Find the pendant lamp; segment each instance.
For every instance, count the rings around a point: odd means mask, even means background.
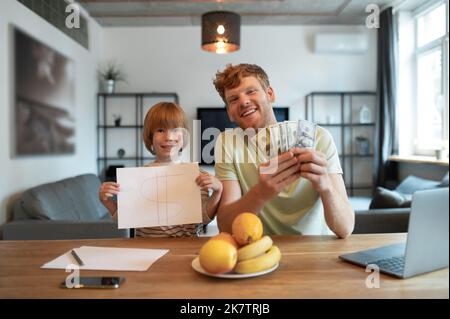
[[[240,15],[232,12],[222,11],[212,11],[214,12],[209,12],[202,15],[202,48],[203,50],[219,54],[223,54],[233,52],[239,50],[240,46]]]

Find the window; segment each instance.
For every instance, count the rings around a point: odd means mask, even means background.
[[[415,123],[413,126],[414,137],[413,144],[413,153],[417,155],[429,155],[433,154],[433,150],[440,149],[448,142],[448,46],[448,36],[447,21],[448,17],[447,2],[435,2],[433,6],[417,11],[414,19],[415,25],[414,71],[415,77],[415,86],[414,99],[416,102],[415,111]]]
[[[433,10],[425,14],[419,15],[417,19],[417,43],[418,47],[422,47],[430,42],[439,38],[445,35],[446,28],[445,24],[446,20],[445,13],[445,2]]]

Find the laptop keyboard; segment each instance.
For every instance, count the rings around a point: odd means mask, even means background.
[[[380,269],[394,273],[398,274],[402,274],[404,269],[404,256],[393,256],[395,257],[391,257],[383,259],[368,263],[369,264],[376,264]]]

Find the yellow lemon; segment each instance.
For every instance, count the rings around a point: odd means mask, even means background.
[[[200,251],[199,260],[202,267],[207,271],[214,274],[219,274],[228,272],[232,270],[236,264],[237,260],[237,250],[230,242],[223,240],[217,240],[210,240],[202,246]]]

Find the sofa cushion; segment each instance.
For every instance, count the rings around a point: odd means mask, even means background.
[[[14,215],[19,215],[21,220],[25,217],[32,219],[69,220],[92,221],[104,218],[107,214],[107,210],[101,203],[98,198],[98,190],[100,186],[100,180],[93,174],[84,174],[59,181],[45,184],[27,190],[16,205]]]
[[[398,187],[394,190],[396,191],[403,194],[412,194],[417,191],[424,190],[426,190],[436,188],[440,186],[440,182],[421,178],[416,176],[410,175],[402,181]]]
[[[439,187],[449,187],[449,172],[447,172],[442,179],[440,185],[439,183]]]
[[[388,233],[407,232],[410,212],[410,208],[391,208],[387,209],[375,209],[363,211],[355,211],[355,224],[353,234],[378,233]]]
[[[369,207],[370,209],[391,208],[403,208],[411,206],[411,196],[403,194],[393,190],[389,190],[385,188],[381,187],[377,187],[372,201]]]

